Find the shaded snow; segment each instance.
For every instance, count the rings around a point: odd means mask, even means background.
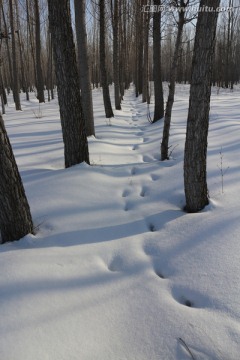
[[[104,116],[101,90],[93,90],[96,136],[89,139],[91,166],[83,164],[63,170],[63,148],[57,101],[40,105],[42,117],[38,118],[39,106],[33,97],[30,103],[23,101],[23,112],[15,112],[13,104],[9,105],[4,119],[14,150],[38,232],[36,236],[29,235],[17,242],[5,244],[0,247],[0,360],[109,360],[150,360],[192,359],[180,338],[185,342],[197,360],[208,359],[239,360],[240,314],[240,258],[239,151],[240,125],[239,110],[240,90],[219,92],[213,88],[208,155],[208,181],[211,200],[210,205],[199,214],[186,214],[181,210],[184,205],[183,176],[183,154],[188,103],[188,86],[178,85],[171,131],[172,159],[160,163],[160,145],[162,122],[149,125],[146,104],[135,98],[133,88],[126,92],[121,111],[115,111],[115,117],[109,123]],[[221,187],[220,151],[223,155],[224,183],[224,194]]]

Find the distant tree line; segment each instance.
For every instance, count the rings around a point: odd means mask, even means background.
[[[169,81],[172,73],[171,67],[177,33],[177,11],[167,12],[168,7],[174,8],[182,5],[180,0],[108,0],[104,2],[105,11],[105,44],[107,81],[109,85],[114,82],[116,96],[115,101],[116,108],[120,107],[120,100],[129,84],[134,81],[136,88],[136,95],[141,94],[144,102],[150,100],[153,91],[148,82],[154,80],[154,64],[157,60],[154,55],[156,32],[156,16],[160,15],[161,19],[159,40],[161,61],[161,77],[163,81]],[[52,38],[49,28],[47,0],[2,0],[0,16],[1,42],[0,84],[2,101],[6,104],[6,92],[13,92],[16,109],[20,109],[19,91],[26,93],[27,100],[29,92],[34,91],[39,102],[50,101],[54,96],[54,88],[56,84],[56,78],[54,68]],[[83,1],[74,1],[75,7],[72,12],[72,21],[77,25],[73,29],[77,40],[78,54],[77,58],[82,84],[86,77],[92,88],[102,86],[101,70],[101,47],[99,47],[101,27],[99,2],[95,0],[85,0]],[[240,73],[239,67],[240,59],[240,31],[239,0],[225,0],[221,3],[233,11],[222,11],[219,16],[212,83],[218,87],[233,88],[234,84],[239,83]],[[177,66],[176,81],[180,83],[190,83],[191,65],[195,32],[195,24],[194,20],[184,26],[177,59]],[[80,55],[87,49],[85,56],[88,60],[88,69],[87,76],[80,69],[85,57]],[[200,3],[196,0],[184,0],[182,3],[194,8]],[[158,14],[145,5],[163,6],[164,10]],[[82,25],[84,19],[86,23],[85,38],[81,37],[83,33]],[[44,90],[48,91],[45,99]],[[93,129],[88,131],[94,133]]]

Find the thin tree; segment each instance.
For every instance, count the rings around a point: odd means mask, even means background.
[[[69,167],[82,162],[89,163],[89,155],[85,123],[81,103],[78,71],[77,67],[75,47],[71,22],[70,5],[70,0],[48,0],[49,18],[49,23],[52,40],[55,69],[58,93],[58,98],[60,110],[60,115],[63,135],[65,162],[65,167]]]
[[[169,159],[169,138],[172,110],[174,101],[175,89],[175,85],[177,73],[177,67],[179,52],[181,45],[182,36],[183,30],[184,25],[186,21],[185,18],[185,8],[189,5],[189,0],[174,0],[175,5],[178,10],[177,35],[175,46],[174,53],[171,66],[169,86],[169,91],[168,96],[165,113],[164,122],[163,133],[161,145],[161,160],[163,161]]]
[[[149,31],[150,13],[148,12],[144,12],[143,15],[143,59],[142,80],[143,85],[142,92],[142,102],[147,102],[147,104],[150,104],[149,80]]]
[[[74,0],[75,14],[75,18],[76,36],[77,40],[79,67],[80,79],[80,83],[82,102],[83,113],[85,118],[86,126],[87,136],[95,135],[94,123],[93,108],[92,93],[90,76],[89,59],[87,45],[86,20],[86,0],[78,1],[80,0]]]
[[[114,89],[115,109],[120,110],[121,110],[121,102],[120,91],[119,62],[119,18],[120,14],[119,7],[119,2],[118,0],[114,0],[114,6],[112,0],[111,1],[112,20],[113,34],[113,71]]]
[[[17,2],[15,2],[16,14],[17,29],[18,29],[16,32],[18,41],[19,55],[20,61],[21,79],[21,87],[26,94],[26,100],[29,100],[29,93],[26,78],[24,62],[23,55],[23,45],[21,33],[19,29],[20,29],[21,28],[20,23],[19,11]]]
[[[0,220],[1,242],[4,243],[4,242],[18,240],[29,233],[34,233],[33,224],[29,206],[24,189],[9,139],[5,127],[2,116],[0,114],[0,204],[1,202],[0,211]]]
[[[206,176],[207,143],[209,119],[211,88],[211,79],[215,42],[216,30],[218,15],[218,11],[201,11],[198,15],[192,65],[191,84],[190,91],[189,108],[187,124],[187,130],[185,146],[184,165],[184,179],[186,203],[185,211],[192,212],[197,212],[204,208],[209,202],[207,183]],[[220,5],[220,0],[201,0],[199,7],[208,6],[215,10]]]
[[[34,80],[31,85],[34,83],[37,84],[37,80],[36,63],[35,55],[36,55],[34,39],[33,22],[34,21],[30,20],[34,18],[34,11],[32,11],[31,5],[31,1],[27,0],[26,1],[26,10],[27,30],[27,51],[29,52],[30,49],[31,58],[32,58],[34,76]],[[28,57],[28,66],[30,65],[29,56]],[[31,88],[32,90],[32,85]]]
[[[14,13],[13,8],[13,4],[12,0],[9,0],[9,7],[10,25],[11,29],[12,47],[12,59],[13,79],[13,85],[12,83],[13,91],[13,96],[16,110],[21,110],[20,96],[19,93],[19,78],[17,62],[17,53],[16,48],[15,31],[16,31],[15,24]]]
[[[163,118],[164,114],[164,101],[163,92],[162,79],[161,56],[161,21],[162,15],[160,11],[154,12],[153,17],[153,69],[154,89],[155,101],[153,123]],[[154,5],[161,6],[162,0],[154,0]]]
[[[48,28],[47,39],[47,47],[48,51],[47,64],[47,81],[46,81],[48,96],[48,101],[50,102],[51,98],[53,101],[54,97],[54,93],[53,75],[53,56],[51,35]]]
[[[37,97],[39,101],[39,103],[41,103],[45,102],[44,91],[44,84],[42,68],[41,61],[41,41],[40,26],[40,22],[39,5],[38,0],[34,0],[35,20],[35,32],[36,42],[35,40],[36,48],[36,65],[37,85],[36,83],[37,91]]]
[[[143,49],[144,45],[143,38],[143,28],[144,28],[143,24],[144,12],[141,11],[142,7],[144,4],[144,0],[136,0],[135,5],[135,44],[136,48],[135,53],[135,63],[136,61],[135,68],[136,68],[135,83],[136,97],[138,97],[141,93],[142,95],[143,87]]]
[[[103,96],[105,111],[106,118],[109,118],[114,117],[110,97],[108,83],[106,65],[106,47],[105,49],[106,43],[106,35],[105,14],[105,0],[99,0],[100,20],[100,41],[99,43],[100,61],[101,83],[103,92]]]
[[[3,21],[4,31],[4,38],[7,50],[8,63],[9,69],[9,79],[8,86],[10,82],[10,84],[12,88],[13,80],[13,76],[12,63],[10,51],[9,41],[8,30],[5,14],[3,5],[2,3],[1,8]]]

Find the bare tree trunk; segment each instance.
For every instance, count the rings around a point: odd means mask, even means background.
[[[34,15],[31,12],[30,3],[29,5],[29,0],[26,0],[26,13],[28,30],[28,34],[30,46],[32,60],[33,62],[34,80],[35,85],[37,84],[37,80],[36,65],[35,52],[35,48],[33,32],[31,21],[31,19]]]
[[[99,47],[100,55],[100,65],[101,79],[101,83],[103,91],[103,97],[105,110],[106,118],[109,118],[114,117],[110,97],[108,83],[106,65],[106,59],[105,38],[105,0],[99,0],[100,16],[100,49]]]
[[[13,11],[13,5],[12,0],[9,0],[9,10],[11,31],[12,43],[12,57],[13,77],[13,94],[15,105],[16,110],[21,110],[21,106],[19,92],[19,85],[18,74],[17,55],[16,49],[15,34],[14,16]]]
[[[26,94],[26,100],[29,100],[29,95],[28,88],[25,75],[24,64],[22,50],[22,45],[20,37],[20,35],[19,31],[17,32],[18,38],[19,49],[20,55],[21,72],[22,82],[22,86],[23,90]]]
[[[7,35],[5,39],[7,49],[8,61],[9,68],[10,82],[10,85],[12,88],[13,84],[13,77],[12,62],[10,52],[9,43],[9,39]],[[8,29],[5,16],[3,5],[1,5],[2,15],[3,16],[4,30],[5,33],[8,34]],[[8,86],[9,84],[9,83],[7,84]]]
[[[86,21],[85,16],[86,0],[78,1],[80,0],[74,0],[75,12],[75,21],[76,33],[78,48],[78,55],[80,74],[80,83],[82,102],[83,113],[85,118],[86,126],[87,136],[95,135],[94,123],[93,110],[92,93],[90,77],[89,61],[87,45]]]
[[[92,77],[93,87],[99,88],[98,87],[100,82],[99,77],[100,72],[99,70],[100,64],[99,57],[99,26],[98,26],[96,17],[94,17],[93,22],[93,29],[92,44],[93,48],[92,55]],[[95,14],[96,13],[98,4],[97,6],[95,2],[93,3],[92,4],[93,7],[92,10]]]
[[[2,73],[1,64],[0,67],[0,92],[1,100],[2,110],[2,114],[5,114],[5,104],[6,96],[3,80]],[[1,51],[1,47],[0,45],[0,49]]]
[[[164,102],[163,91],[162,80],[161,57],[161,12],[155,12],[153,15],[153,73],[154,87],[155,101],[154,112],[153,123],[163,118],[164,114]],[[162,1],[160,0],[154,0],[154,5],[160,6]]]
[[[112,0],[111,1],[112,16],[113,36],[113,71],[114,89],[115,107],[117,110],[121,110],[120,88],[119,65],[119,12],[119,2],[118,0],[114,0],[114,5],[112,4]]]
[[[170,74],[169,91],[165,114],[163,132],[162,140],[161,145],[161,160],[163,161],[169,158],[168,149],[169,151],[169,138],[171,119],[172,111],[174,100],[175,90],[175,86],[177,71],[177,67],[180,45],[181,47],[181,42],[184,24],[185,22],[185,12],[183,8],[187,6],[184,1],[185,0],[180,0],[180,5],[181,7],[178,13],[179,14],[177,32],[177,36],[173,58],[171,68]]]
[[[37,97],[39,101],[39,103],[41,103],[45,102],[44,91],[44,84],[42,68],[41,61],[41,43],[40,26],[40,22],[39,7],[38,0],[34,0],[35,16],[35,26],[36,46],[36,64],[37,84],[36,83],[37,91]]]
[[[134,50],[134,75],[135,93],[136,97],[138,97],[140,92],[139,83],[139,75],[138,77],[139,71],[138,72],[139,63],[139,58],[138,54],[139,48],[139,40],[138,36],[139,28],[138,21],[139,23],[139,15],[138,10],[139,12],[138,6],[139,0],[137,0],[135,3],[135,15],[134,13],[135,19],[135,31],[134,35],[135,39]]]
[[[142,102],[148,102],[146,103],[150,104],[149,81],[149,58],[148,60],[149,54],[149,20],[150,20],[148,11],[143,14],[143,48],[144,52],[143,59],[143,67],[142,71],[143,75],[142,77],[143,81],[142,100]]]
[[[52,39],[56,75],[58,91],[58,97],[60,109],[60,113],[63,135],[65,159],[65,166],[69,167],[82,162],[89,163],[89,157],[85,123],[82,110],[80,94],[79,79],[77,67],[75,48],[71,23],[70,6],[70,0],[48,0],[49,18],[49,22]]]
[[[13,153],[12,148],[7,135],[2,117],[0,114],[0,201],[1,205],[0,210],[0,221],[1,239],[2,243],[9,241],[18,240],[29,233],[34,233],[33,224],[31,216],[30,209],[25,193],[22,182]]]
[[[136,15],[137,17],[137,21],[136,25],[137,31],[136,36],[137,36],[136,40],[137,44],[137,62],[138,60],[137,68],[138,74],[137,72],[138,82],[138,88],[139,94],[142,94],[143,88],[143,17],[144,13],[142,12],[141,11],[142,5],[144,4],[144,0],[139,0],[139,8],[136,9],[137,13]]]
[[[53,53],[52,46],[51,35],[48,28],[47,45],[48,52],[47,67],[47,82],[48,98],[49,103],[52,98],[52,100],[54,99],[53,84],[53,66],[52,51]]]
[[[214,12],[199,12],[197,24],[192,65],[191,85],[190,92],[189,108],[187,124],[187,130],[185,146],[184,169],[184,177],[186,204],[185,211],[192,212],[197,212],[204,208],[209,202],[206,175],[207,139],[208,135],[209,115],[210,106],[211,86],[212,65],[214,53],[216,29],[218,16],[218,11]],[[200,7],[204,5],[215,9],[220,5],[220,0],[201,0]]]
[[[127,80],[126,82],[128,71],[128,66],[127,45],[127,41],[126,37],[127,31],[127,23],[126,4],[126,0],[122,0],[119,4],[119,11],[118,9],[119,15],[118,25],[119,29],[118,31],[119,43],[119,77],[120,97],[120,101],[122,100],[124,96],[124,92],[127,86]]]
[[[20,60],[21,78],[21,86],[20,86],[26,94],[26,100],[29,100],[29,95],[28,88],[26,80],[24,65],[23,56],[23,49],[21,36],[20,31],[20,25],[19,16],[18,3],[16,2],[15,1],[16,15],[17,30],[16,32],[18,41],[19,53]]]

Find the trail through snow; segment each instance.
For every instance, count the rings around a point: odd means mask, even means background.
[[[22,101],[23,112],[16,112],[10,98],[5,121],[38,231],[36,236],[29,235],[17,242],[0,245],[0,360],[7,360],[175,360],[192,359],[184,341],[197,360],[239,360],[240,314],[240,209],[238,196],[239,190],[239,109],[240,91],[218,93],[213,88],[208,155],[208,181],[212,203],[200,214],[187,214],[182,211],[184,204],[183,177],[183,158],[189,87],[178,84],[171,128],[171,144],[174,149],[171,160],[160,162],[160,143],[163,122],[148,124],[146,104],[135,98],[133,87],[126,91],[121,111],[115,111],[115,118],[106,121],[103,110],[102,93],[98,88],[93,91],[96,136],[89,139],[91,166],[82,164],[63,170],[63,148],[57,102],[46,103],[41,108],[42,117],[36,118],[39,105],[33,97],[30,102]],[[223,166],[229,168],[224,178],[224,193],[221,192],[221,179],[218,166],[221,148],[224,155]]]

